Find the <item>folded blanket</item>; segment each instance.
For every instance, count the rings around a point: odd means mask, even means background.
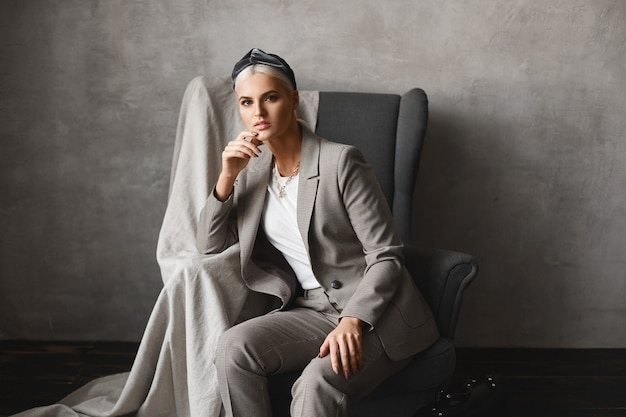
[[[130,372],[96,379],[54,405],[29,410],[16,415],[20,417],[76,417],[81,416],[104,417],[126,416],[149,417],[218,417],[222,410],[213,361],[217,339],[226,329],[234,324],[244,309],[254,311],[253,302],[240,276],[238,244],[219,254],[202,256],[195,248],[196,222],[221,169],[221,153],[227,142],[235,138],[243,128],[229,79],[212,79],[197,77],[188,85],[182,102],[174,150],[168,202],[157,246],[157,256],[164,284],[150,317],[134,363]],[[301,91],[298,117],[314,131],[316,125],[318,98],[317,92]]]

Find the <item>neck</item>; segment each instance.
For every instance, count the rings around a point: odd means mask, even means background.
[[[283,136],[280,140],[276,140],[268,141],[267,145],[273,156],[279,173],[283,176],[290,176],[299,163],[301,158],[301,151],[302,135],[300,127],[296,121],[294,129],[290,129],[287,135]]]

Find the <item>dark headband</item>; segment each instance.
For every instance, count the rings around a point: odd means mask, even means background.
[[[232,78],[233,86],[238,75],[246,68],[253,65],[261,64],[273,67],[277,69],[285,75],[290,82],[295,91],[296,87],[295,75],[287,62],[277,55],[273,54],[269,54],[257,48],[253,48],[240,60],[234,66],[231,77]]]

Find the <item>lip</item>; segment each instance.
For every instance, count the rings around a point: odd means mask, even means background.
[[[257,122],[254,126],[257,130],[264,130],[270,127],[272,125],[268,122],[264,121],[259,121],[261,122]]]

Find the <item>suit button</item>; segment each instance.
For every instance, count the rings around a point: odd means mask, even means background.
[[[335,280],[331,282],[331,287],[334,289],[340,289],[342,287],[342,283],[339,281]]]

